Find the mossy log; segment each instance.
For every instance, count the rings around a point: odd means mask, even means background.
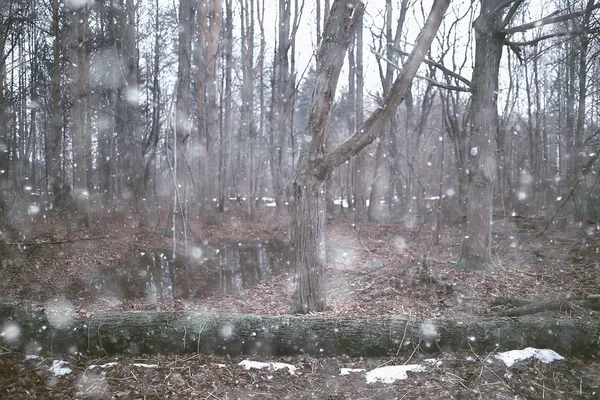
[[[193,353],[237,355],[241,354],[288,355],[303,353],[318,355],[384,356],[394,354],[409,354],[416,350],[426,353],[452,352],[460,350],[472,351],[483,354],[496,350],[501,351],[528,347],[549,348],[565,355],[600,357],[599,335],[600,321],[552,318],[481,318],[416,320],[390,316],[369,318],[348,317],[338,318],[283,316],[263,316],[248,314],[206,314],[186,311],[176,312],[147,311],[141,312],[109,312],[76,319],[62,308],[17,300],[2,300],[0,304],[0,344],[30,352],[40,352],[44,354],[71,354],[80,353],[93,356],[120,354]]]

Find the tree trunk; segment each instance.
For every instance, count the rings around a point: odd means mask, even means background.
[[[225,0],[226,17],[225,34],[226,34],[225,49],[224,82],[224,99],[223,128],[220,132],[219,143],[218,191],[219,205],[219,212],[224,212],[226,208],[226,203],[228,199],[226,187],[227,185],[227,162],[228,158],[227,145],[227,138],[231,135],[232,127],[232,85],[233,57],[233,11],[232,0]]]
[[[325,273],[326,264],[324,226],[325,214],[325,181],[329,178],[330,170],[323,174],[315,174],[316,161],[323,156],[328,127],[328,122],[345,53],[355,32],[355,28],[362,17],[364,6],[357,0],[351,1],[346,6],[339,0],[334,2],[317,55],[316,81],[301,149],[294,186],[294,219],[293,224],[295,259],[295,278],[296,290],[294,298],[293,311],[302,313],[325,310],[326,306]]]
[[[447,319],[422,321],[391,317],[359,318],[338,318],[275,316],[264,316],[248,314],[204,314],[192,312],[109,312],[78,319],[73,318],[67,306],[62,309],[49,305],[44,309],[39,303],[0,300],[0,320],[4,322],[2,328],[9,326],[20,333],[12,338],[2,337],[3,345],[24,351],[41,348],[42,354],[48,355],[81,353],[96,357],[123,354],[129,355],[165,353],[181,354],[192,353],[241,355],[252,354],[280,356],[306,353],[319,356],[346,355],[356,357],[382,356],[414,353],[416,345],[425,353],[455,352],[462,350],[488,355],[492,351],[504,351],[528,347],[549,348],[565,356],[594,356],[600,349],[597,332],[600,328],[599,322],[568,319],[526,317],[516,319],[468,318],[457,320]]]
[[[354,168],[354,192],[353,201],[355,209],[355,222],[365,222],[367,219],[366,213],[367,173],[367,161],[364,153],[359,153],[352,164]],[[356,80],[355,103],[355,122],[357,128],[364,123],[364,103],[363,99],[364,93],[363,60],[363,53],[362,49],[363,45],[363,25],[361,20],[357,28],[356,39],[356,61],[355,72]]]
[[[217,149],[220,129],[220,117],[217,92],[217,56],[222,18],[222,0],[200,0],[198,8],[199,50],[198,86],[199,128],[200,141],[204,148],[200,155],[200,166],[203,184],[201,197],[205,210],[213,209],[216,204],[212,201],[218,191],[214,177],[218,174],[218,157],[209,157]]]
[[[472,84],[471,121],[471,146],[468,165],[468,191],[466,233],[462,248],[462,253],[457,266],[463,268],[480,270],[494,268],[491,259],[493,197],[496,169],[496,133],[498,126],[497,106],[499,66],[504,42],[504,35],[499,28],[502,22],[503,14],[496,9],[496,2],[491,0],[482,0],[482,12],[473,25],[476,32],[476,50]]]
[[[73,164],[73,195],[77,213],[78,225],[82,227],[89,227],[89,197],[86,168],[91,149],[86,148],[87,141],[85,136],[91,134],[87,127],[86,108],[88,104],[88,90],[87,86],[88,72],[87,38],[88,34],[88,9],[84,6],[70,12],[71,46],[69,55],[72,66],[71,85],[71,99],[72,105],[71,110],[72,132]]]
[[[181,206],[174,209],[180,208],[177,213],[181,218],[182,227],[186,226],[184,207],[186,200],[183,195],[187,193],[186,180],[188,173],[185,163],[185,154],[177,154],[185,151],[186,145],[191,139],[192,125],[190,101],[191,81],[191,69],[192,49],[191,42],[193,27],[194,8],[191,0],[183,0],[179,2],[178,53],[178,73],[176,107],[176,120],[175,133],[172,150],[174,155],[174,170],[173,185],[178,185],[174,190],[175,194],[178,198],[177,204]],[[179,232],[173,232],[175,238]]]
[[[254,26],[254,0],[243,0],[243,11],[240,16],[242,33],[242,60],[243,68],[242,99],[240,133],[240,140],[238,144],[243,152],[240,154],[240,164],[245,161],[246,167],[241,167],[240,170],[245,189],[242,191],[246,197],[247,215],[250,220],[255,219],[257,193],[255,185],[256,181],[254,175],[256,171],[256,162],[255,145],[256,127],[254,121]],[[248,155],[244,160],[242,154]]]
[[[413,51],[409,56],[404,68],[395,81],[382,106],[376,110],[354,134],[336,148],[324,154],[324,146],[328,130],[328,122],[345,53],[364,10],[364,5],[358,0],[347,1],[335,0],[332,6],[317,55],[316,81],[302,142],[294,185],[295,209],[293,228],[295,250],[296,288],[293,307],[294,312],[304,313],[324,310],[326,306],[325,277],[326,258],[324,253],[325,183],[333,169],[350,159],[379,136],[382,129],[395,113],[433,40],[449,4],[449,0],[436,0],[426,24],[418,37]]]
[[[61,200],[63,196],[61,170],[60,166],[61,156],[62,122],[61,105],[61,74],[60,51],[60,9],[58,0],[52,0],[52,26],[54,38],[53,43],[52,84],[52,106],[51,111],[52,121],[52,125],[51,133],[47,139],[46,152],[46,172],[51,193],[53,206],[57,209],[61,208]]]
[[[5,51],[8,31],[8,27],[1,23],[0,28],[0,217],[4,217],[6,212],[7,204],[6,205],[8,188],[9,154],[9,133],[6,114],[5,99],[4,93],[6,56]]]

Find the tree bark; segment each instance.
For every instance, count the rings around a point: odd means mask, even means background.
[[[366,205],[367,167],[367,161],[364,153],[359,153],[353,163],[355,177],[354,180],[354,194],[355,218],[355,222],[365,222],[367,218],[365,210]],[[356,61],[355,72],[356,80],[355,103],[355,121],[356,127],[362,126],[364,119],[364,90],[363,61],[363,25],[361,20],[357,28],[356,39]]]
[[[8,191],[9,151],[9,133],[7,121],[4,90],[5,78],[6,43],[8,32],[8,26],[1,24],[0,27],[0,217],[5,216],[7,206],[6,201],[6,195]]]
[[[60,40],[60,9],[58,0],[52,0],[52,14],[53,46],[52,81],[52,106],[51,110],[52,122],[52,128],[46,146],[46,173],[48,178],[49,188],[51,192],[53,205],[58,209],[60,208],[60,203],[63,196],[61,170],[60,166],[61,156],[62,123],[61,102],[61,93],[60,89],[61,85]]]
[[[71,94],[72,145],[73,151],[73,190],[74,202],[76,209],[79,227],[89,227],[89,196],[87,180],[86,161],[90,154],[91,149],[86,148],[86,136],[91,133],[87,127],[86,108],[88,104],[88,89],[87,85],[89,68],[88,67],[87,41],[88,31],[88,9],[84,6],[70,11],[70,61],[72,65],[70,86]]]
[[[332,6],[317,55],[317,76],[302,143],[294,186],[295,208],[293,227],[293,239],[295,247],[295,277],[296,289],[294,298],[293,311],[301,313],[324,310],[326,306],[325,275],[326,260],[324,251],[325,183],[333,169],[351,158],[380,135],[382,129],[395,113],[433,40],[449,4],[449,0],[436,0],[426,23],[418,38],[413,51],[409,56],[403,71],[399,74],[382,106],[376,110],[354,134],[336,148],[325,154],[324,146],[328,130],[328,122],[338,80],[346,51],[362,16],[364,5],[358,0],[349,1],[335,0]]]
[[[202,199],[203,206],[207,210],[212,209],[214,205],[213,198],[218,191],[214,177],[218,175],[218,159],[209,157],[215,151],[220,130],[220,120],[217,89],[217,56],[222,18],[222,0],[200,0],[198,8],[199,50],[198,87],[199,123],[199,131],[200,139],[205,151],[201,152],[200,167],[203,178]]]
[[[49,303],[45,307],[36,303],[5,300],[0,302],[0,329],[10,328],[19,332],[14,338],[0,337],[1,344],[25,351],[41,348],[41,353],[50,355],[82,353],[91,356],[126,354],[193,353],[238,355],[243,354],[256,354],[280,356],[306,353],[323,356],[343,355],[368,357],[404,354],[409,355],[416,350],[425,353],[453,352],[463,350],[484,354],[491,352],[533,347],[553,349],[563,356],[594,356],[600,349],[597,332],[600,328],[599,321],[526,317],[515,319],[495,318],[435,319],[422,321],[394,317],[350,318],[297,317],[289,316],[264,316],[248,314],[204,314],[192,312],[112,312],[94,315],[88,318],[73,318],[69,311]]]
[[[457,266],[461,268],[481,270],[494,268],[491,260],[493,195],[496,170],[496,133],[498,126],[497,104],[499,67],[505,36],[502,32],[502,9],[498,9],[495,0],[482,0],[482,11],[474,23],[476,50],[472,83],[471,122],[471,146],[468,163],[468,190],[466,233],[462,248],[462,253]]]

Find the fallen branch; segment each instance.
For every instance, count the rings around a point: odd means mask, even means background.
[[[72,239],[68,239],[52,241],[42,241],[20,242],[12,242],[4,243],[0,242],[0,245],[13,246],[22,246],[43,245],[60,244],[77,242],[80,241],[84,241],[104,239],[111,237],[108,235],[103,235],[101,236],[87,237]]]
[[[565,356],[591,356],[599,354],[600,321],[594,320],[525,317],[517,319],[495,318],[435,319],[422,321],[391,316],[370,318],[348,317],[340,318],[281,316],[263,316],[248,314],[206,314],[186,311],[176,312],[108,312],[84,318],[74,318],[75,311],[51,303],[45,308],[38,303],[16,300],[0,300],[0,332],[6,333],[0,337],[0,344],[23,350],[41,349],[41,353],[74,354],[78,352],[94,356],[120,354],[193,353],[238,355],[243,354],[258,354],[279,356],[303,353],[318,355],[380,356],[413,353],[417,344],[420,351],[428,353],[451,352],[471,349],[479,354],[485,354],[495,349],[502,351],[527,347],[550,348]]]
[[[513,299],[509,299],[507,304],[523,304],[512,309],[499,313],[498,316],[505,317],[515,317],[529,315],[549,311],[561,311],[574,310],[578,308],[582,308],[596,311],[600,311],[600,302],[592,300],[594,299],[587,296],[588,300],[556,300],[540,302],[530,302],[523,300]]]

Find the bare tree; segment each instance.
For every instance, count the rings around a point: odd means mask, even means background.
[[[334,168],[351,158],[379,136],[383,127],[396,112],[396,107],[403,101],[407,90],[433,40],[449,4],[449,0],[436,0],[426,23],[418,38],[413,51],[407,59],[403,70],[395,80],[382,106],[375,111],[353,135],[336,148],[325,153],[324,145],[328,129],[328,122],[335,92],[345,53],[363,13],[364,5],[358,0],[351,1],[335,0],[332,6],[317,55],[317,78],[302,144],[294,185],[294,193],[295,207],[293,229],[295,253],[295,278],[296,288],[293,307],[294,312],[304,313],[324,310],[326,306],[325,273],[326,264],[324,223],[325,217],[325,183]]]
[[[198,90],[198,110],[199,122],[198,126],[200,141],[205,149],[200,156],[200,167],[203,178],[203,190],[202,196],[204,208],[208,206],[212,201],[212,194],[219,191],[215,188],[213,176],[217,174],[216,159],[213,155],[216,147],[219,129],[219,118],[217,88],[217,56],[222,18],[222,0],[199,0],[197,16],[199,32],[198,52],[199,56],[198,78],[197,82]]]
[[[90,150],[87,146],[86,135],[90,134],[86,110],[89,105],[88,100],[89,91],[87,83],[88,79],[88,11],[87,6],[83,6],[69,10],[70,33],[70,47],[69,58],[71,66],[71,79],[70,83],[71,99],[71,114],[73,161],[73,194],[78,217],[78,225],[87,227],[89,223],[89,195],[87,178],[86,161],[90,155]]]
[[[61,156],[60,152],[62,136],[61,87],[61,59],[60,26],[60,9],[58,0],[52,0],[52,29],[54,37],[53,42],[52,81],[52,127],[50,135],[47,139],[46,172],[48,177],[49,187],[52,193],[52,200],[55,206],[58,205],[63,194],[61,170],[60,165]]]
[[[470,269],[489,269],[494,267],[491,258],[493,200],[494,196],[494,184],[496,180],[496,137],[498,126],[497,104],[498,92],[498,78],[502,51],[507,35],[517,32],[523,32],[536,27],[570,20],[583,15],[598,7],[591,2],[584,11],[552,16],[516,27],[507,28],[519,7],[523,4],[522,0],[511,1],[499,4],[492,0],[482,0],[480,14],[473,24],[476,35],[476,43],[475,62],[472,83],[472,99],[470,111],[470,128],[471,139],[468,163],[468,192],[466,232],[458,267]],[[574,97],[567,100],[567,125],[574,125]]]

